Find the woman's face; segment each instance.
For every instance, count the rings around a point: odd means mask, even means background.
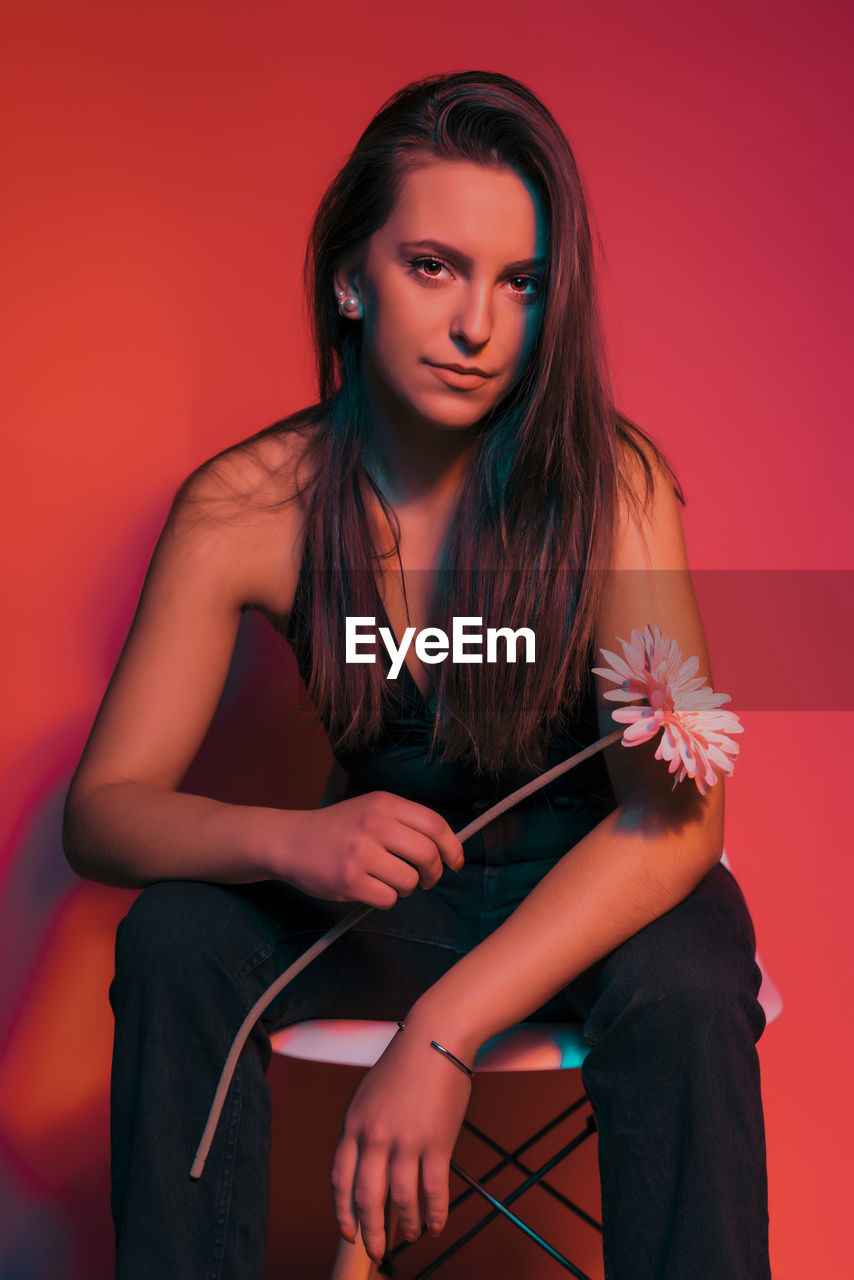
[[[473,162],[429,159],[406,175],[396,207],[384,226],[372,236],[359,269],[352,275],[340,272],[335,287],[358,293],[363,303],[363,357],[367,388],[390,417],[419,421],[450,430],[474,426],[519,380],[533,346],[543,306],[542,282],[547,262],[547,224],[542,204],[534,188],[512,168],[490,168]],[[441,367],[447,364],[481,372],[460,374]]]

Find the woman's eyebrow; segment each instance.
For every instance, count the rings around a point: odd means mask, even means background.
[[[400,253],[406,253],[419,250],[434,250],[443,255],[458,260],[465,268],[470,268],[473,263],[472,259],[460,251],[437,240],[430,239],[413,242],[403,242],[398,247]],[[533,257],[514,261],[505,265],[504,271],[521,273],[526,271],[545,268],[548,262],[546,258]]]

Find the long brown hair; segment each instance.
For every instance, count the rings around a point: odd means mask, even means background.
[[[380,664],[345,664],[344,617],[377,614],[376,568],[383,568],[371,535],[366,497],[373,491],[394,532],[398,561],[399,523],[366,466],[366,403],[360,374],[362,327],[339,315],[333,289],[334,268],[356,257],[392,213],[407,171],[429,157],[511,167],[534,183],[548,218],[548,255],[541,320],[531,357],[514,389],[486,415],[443,551],[431,623],[450,631],[453,616],[480,616],[486,626],[531,627],[536,634],[536,663],[442,663],[431,751],[439,762],[462,758],[477,772],[496,774],[539,769],[549,740],[566,723],[590,679],[595,623],[610,557],[626,449],[638,459],[647,498],[653,477],[646,453],[653,442],[613,406],[596,295],[593,244],[585,195],[572,149],[553,115],[525,85],[498,72],[469,71],[424,78],[396,92],[378,111],[320,201],[309,237],[304,272],[316,360],[319,402],[250,437],[238,449],[265,435],[321,424],[307,439],[309,471],[304,553],[310,567],[307,618],[313,650],[308,691],[338,752],[368,747],[380,732],[390,684]]]

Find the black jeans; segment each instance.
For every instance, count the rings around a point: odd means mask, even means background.
[[[202,1178],[192,1182],[188,1174],[227,1051],[241,1020],[266,986],[352,905],[321,903],[277,881],[237,886],[166,880],[144,889],[119,927],[111,999],[116,1021],[112,1083],[112,1208],[117,1235],[117,1280],[263,1280],[269,1209],[270,1093],[265,1077],[271,1056],[269,1033],[282,1025],[312,1017],[402,1018],[416,998],[508,915],[567,847],[565,826],[509,813],[466,843],[467,867],[458,875],[446,870],[438,886],[402,899],[389,911],[375,910],[304,971],[265,1014],[242,1053]],[[753,927],[740,888],[726,867],[717,865],[685,900],[631,937],[532,1015],[535,1020],[581,1020],[590,1047],[581,1075],[598,1123],[605,1271],[608,1280],[769,1280],[765,1139],[756,1042],[764,1027]],[[445,812],[456,831],[463,821]]]

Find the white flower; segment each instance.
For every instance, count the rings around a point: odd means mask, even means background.
[[[687,776],[694,778],[701,795],[719,779],[715,769],[730,775],[740,748],[728,735],[743,732],[743,726],[735,713],[718,709],[731,698],[726,694],[716,694],[702,677],[698,677],[699,658],[695,656],[683,662],[678,644],[663,637],[657,625],[647,624],[642,633],[633,629],[630,644],[620,638],[625,657],[604,648],[600,649],[611,668],[593,668],[593,672],[621,686],[603,693],[607,700],[629,702],[645,699],[644,704],[613,711],[614,720],[628,725],[622,736],[623,746],[634,746],[650,739],[663,730],[654,758],[669,760],[669,772],[676,773],[673,787]]]

